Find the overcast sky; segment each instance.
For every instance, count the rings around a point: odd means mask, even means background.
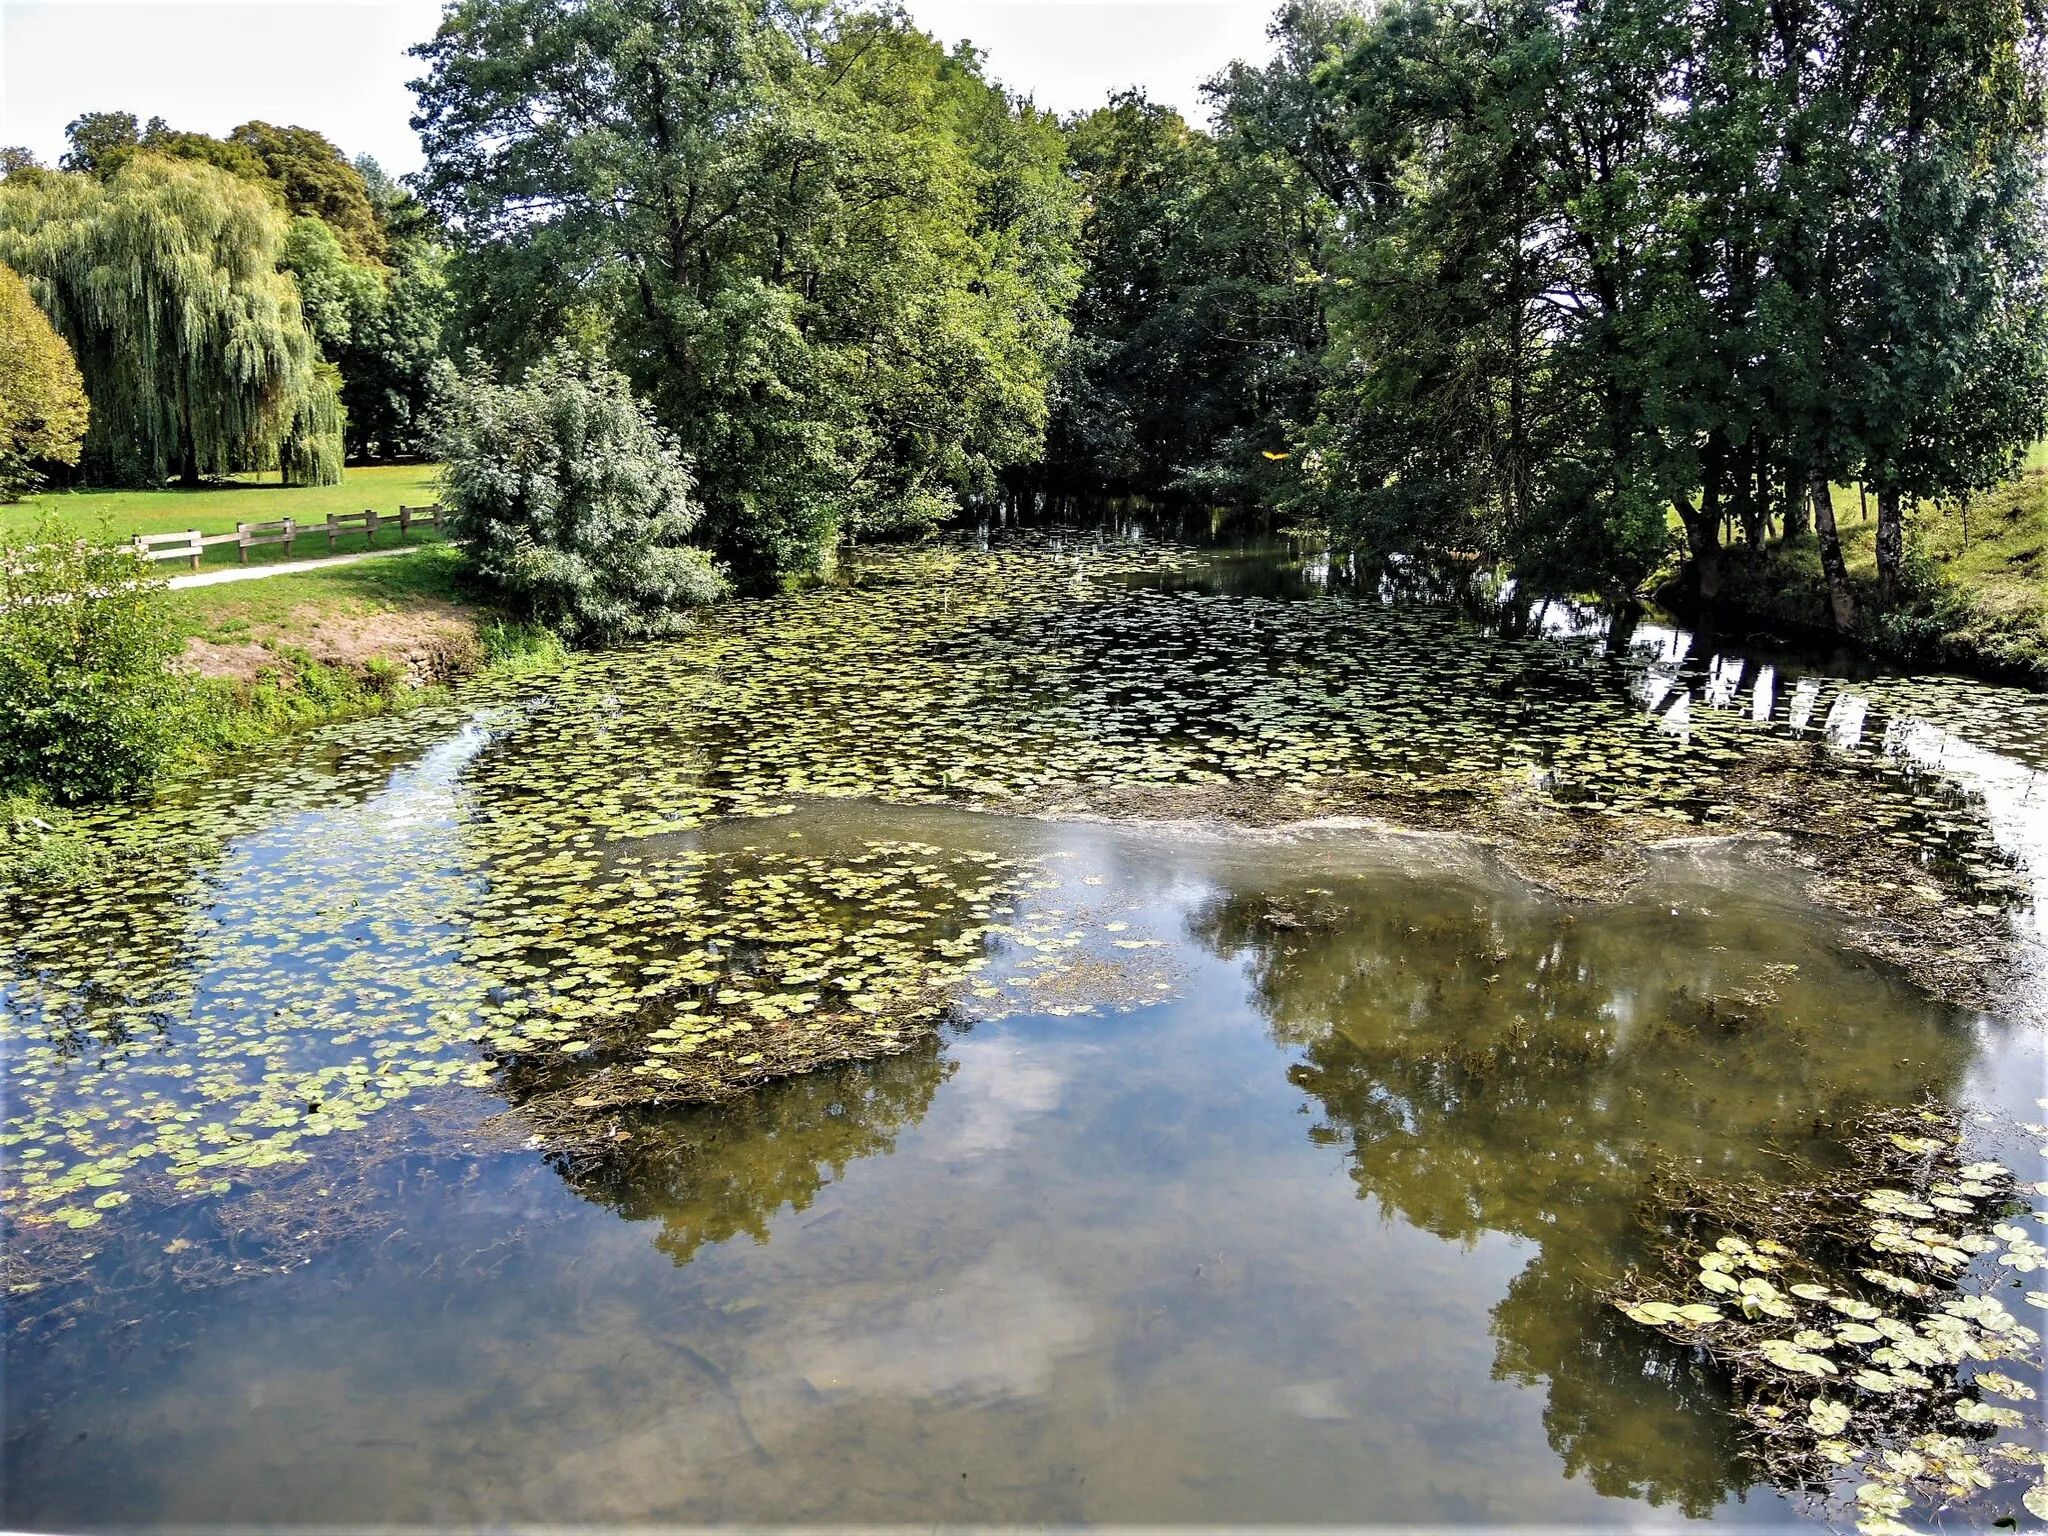
[[[317,128],[352,156],[368,151],[394,174],[418,168],[419,148],[407,125],[412,103],[405,83],[419,71],[404,49],[431,34],[440,11],[434,0],[0,0],[0,145],[24,144],[50,163],[64,150],[63,125],[85,110],[126,110],[164,117],[175,127],[219,134],[250,118]],[[1234,58],[1266,56],[1265,24],[1277,0],[1092,4],[1082,0],[993,3],[989,0],[909,0],[915,20],[949,45],[966,36],[986,50],[991,72],[1005,84],[1060,112],[1094,106],[1113,89],[1141,85],[1151,97],[1197,116],[1196,87]]]

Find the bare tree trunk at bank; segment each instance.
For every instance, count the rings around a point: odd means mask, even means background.
[[[1835,626],[1838,631],[1846,633],[1854,628],[1856,619],[1854,601],[1848,585],[1848,577],[1833,508],[1830,484],[1825,473],[1815,472],[1809,481],[1809,498],[1822,566],[1827,584]]]
[[[1696,593],[1702,601],[1710,601],[1717,595],[1721,577],[1721,545],[1720,536],[1722,516],[1719,507],[1710,505],[1695,512],[1688,503],[1681,501],[1676,505],[1687,534],[1688,550],[1691,557]]]
[[[1903,562],[1903,519],[1900,493],[1895,487],[1879,490],[1876,536],[1877,587],[1876,600],[1879,608],[1888,608],[1894,599]]]

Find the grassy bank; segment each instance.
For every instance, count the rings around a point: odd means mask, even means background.
[[[184,645],[181,666],[195,678],[192,752],[202,757],[246,748],[287,732],[406,707],[444,687],[488,670],[531,670],[553,664],[563,654],[559,643],[544,631],[508,622],[479,603],[463,585],[454,549],[437,543],[397,558],[176,592],[167,600]]]
[[[2048,454],[2036,449],[2018,479],[1963,506],[1922,506],[1909,523],[1905,594],[1889,613],[1879,615],[1874,606],[1876,580],[1874,503],[1867,512],[1855,487],[1837,487],[1833,498],[1859,617],[1859,641],[1876,653],[1902,662],[1953,666],[2048,689]],[[1809,536],[1772,545],[1760,558],[1740,549],[1728,552],[1718,608],[1723,615],[1753,628],[1791,634],[1833,634],[1830,606],[1815,540]]]
[[[175,666],[189,681],[175,700],[182,766],[200,769],[308,728],[413,708],[467,677],[542,671],[560,663],[565,650],[550,632],[504,620],[465,587],[453,547],[436,544],[389,559],[169,593],[164,600],[182,649]],[[89,880],[107,864],[104,845],[39,794],[0,793],[0,890]]]
[[[197,529],[203,534],[231,533],[238,522],[260,522],[292,517],[303,523],[323,523],[328,515],[372,510],[395,517],[401,504],[418,507],[436,501],[437,464],[351,467],[337,486],[285,487],[272,480],[240,479],[195,490],[123,491],[53,491],[0,507],[0,537],[27,532],[52,510],[80,532],[94,533],[104,524],[116,538]],[[227,545],[207,550],[202,569],[238,564],[238,550]],[[328,553],[325,533],[295,542],[293,559]],[[277,562],[286,558],[281,545],[269,545],[250,550],[250,564]],[[366,545],[362,533],[343,534],[334,547],[337,552],[360,550]],[[431,528],[412,531],[407,542],[431,543],[439,537]],[[396,530],[380,534],[379,547],[393,543]]]

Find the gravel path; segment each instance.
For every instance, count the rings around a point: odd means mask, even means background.
[[[393,557],[414,552],[425,545],[411,545],[392,549],[374,550],[316,559],[282,562],[275,564],[190,573],[170,578],[168,586],[173,589],[193,588],[267,577],[321,570],[372,559]]]

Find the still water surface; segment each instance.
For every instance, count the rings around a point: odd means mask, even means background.
[[[1065,949],[1120,966],[1111,984],[1004,996],[903,1054],[783,1080],[722,1106],[629,1117],[608,1156],[573,1156],[489,1133],[506,1084],[425,1083],[362,1131],[299,1144],[306,1163],[236,1174],[225,1194],[109,1206],[76,1270],[9,1299],[2,1521],[12,1527],[342,1523],[1123,1522],[1792,1526],[1803,1516],[1744,1467],[1718,1389],[1685,1354],[1624,1320],[1596,1294],[1632,1258],[1652,1158],[1768,1175],[1775,1147],[1826,1157],[1830,1131],[1867,1105],[1936,1100],[2032,1118],[2045,1071],[2037,1033],[1940,1004],[1841,945],[1840,924],[1760,851],[1726,841],[1667,851],[1622,902],[1568,902],[1528,886],[1467,842],[1339,825],[1275,832],[1022,818],[957,807],[795,795],[782,815],[716,820],[634,842],[650,881],[665,862],[909,847],[929,866],[990,854],[1034,871],[983,944],[993,977]],[[222,913],[256,924],[284,886],[405,916],[366,963],[345,947],[186,955],[194,1019],[238,1018],[347,967],[444,967],[470,870],[448,851],[480,813],[463,788],[504,738],[496,717],[455,714],[366,774],[345,804],[252,816],[197,881],[157,896],[194,935]],[[1974,732],[1984,701],[1908,716],[1911,683],[1877,681],[1878,745],[1927,730],[2008,853],[2032,853],[2030,727]],[[1725,666],[1655,632],[1619,687],[1652,743],[1689,675],[1702,711],[1751,703],[1707,697]],[[172,1027],[146,1052],[73,1052],[65,1092],[112,1075],[206,1058]],[[50,991],[15,967],[16,1033],[51,1026]],[[288,1017],[264,1048],[312,1067],[330,1058]],[[2035,1178],[2033,1150],[1987,1119],[1982,1145]],[[1244,590],[1242,561],[1207,593]],[[1640,681],[1670,674],[1652,706]]]

